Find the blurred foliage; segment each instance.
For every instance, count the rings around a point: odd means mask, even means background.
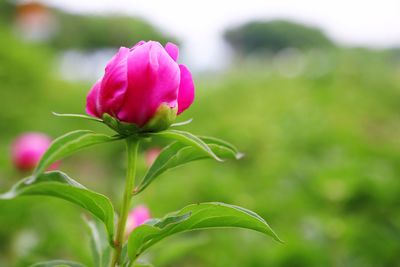
[[[287,244],[281,245],[255,232],[231,230],[187,233],[170,239],[152,249],[146,257],[160,266],[213,266],[217,267],[236,266],[318,267],[323,266],[400,266],[400,218],[398,210],[400,203],[400,63],[391,53],[361,49],[313,51],[301,55],[302,68],[289,77],[276,64],[276,59],[261,58],[256,62],[241,65],[220,76],[205,76],[197,79],[197,97],[193,107],[178,120],[194,118],[193,122],[185,128],[199,134],[221,137],[237,145],[247,155],[241,161],[219,164],[212,161],[197,162],[166,173],[137,199],[135,203],[146,203],[156,218],[191,203],[209,201],[220,201],[240,205],[256,211],[266,219]],[[45,46],[22,43],[6,30],[2,30],[0,46],[0,95],[2,111],[0,115],[0,190],[5,191],[23,175],[13,170],[8,156],[9,145],[15,136],[25,131],[44,131],[55,137],[78,128],[109,132],[106,128],[90,122],[54,117],[49,112],[84,113],[85,98],[91,84],[72,84],[57,79],[54,50]],[[91,266],[88,240],[80,209],[62,201],[43,197],[33,197],[0,203],[0,266],[27,266],[34,261],[60,258],[81,261]],[[125,157],[123,143],[114,143],[89,149],[62,162],[61,169],[90,188],[111,196],[114,203],[119,203],[124,176]],[[139,173],[144,174],[145,163],[142,157],[139,163]],[[142,143],[142,151],[149,147],[149,143]],[[164,143],[155,139],[158,146]]]
[[[170,41],[177,42],[172,37],[162,33],[152,25],[140,18],[117,16],[110,16],[80,15],[65,13],[58,11],[56,12],[57,28],[55,35],[50,38],[50,45],[58,49],[90,49],[108,47],[115,47],[124,46],[129,47],[141,40],[157,40],[163,43]]]
[[[333,43],[322,31],[317,28],[293,22],[281,20],[275,20],[273,21],[258,21],[250,22],[240,26],[233,28],[227,30],[224,35],[225,40],[229,43],[236,52],[241,55],[245,55],[260,52],[264,52],[269,51],[276,52],[285,48],[292,47],[302,49],[334,47]]]
[[[3,23],[9,24],[12,20],[14,14],[14,10],[15,8],[11,1],[7,0],[3,0],[1,1],[0,2],[0,22]]]

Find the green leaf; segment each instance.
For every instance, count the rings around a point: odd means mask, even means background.
[[[177,142],[175,142],[162,150],[160,154],[149,169],[135,190],[135,195],[142,191],[161,174],[170,169],[187,163],[192,161],[210,158],[210,155],[205,153],[197,148]],[[212,150],[214,154],[223,159],[239,159],[243,155],[232,145],[219,139],[208,137],[200,137],[208,146]]]
[[[255,213],[241,207],[220,203],[204,203],[200,204],[192,204],[175,213],[168,215],[153,225],[144,224],[134,229],[129,238],[128,243],[128,254],[131,260],[135,259],[147,249],[163,239],[174,234],[187,231],[209,228],[231,227],[251,229],[265,234],[270,236],[276,240],[282,242],[270,227],[265,220]],[[170,219],[179,217],[184,219],[180,220]],[[169,221],[169,223],[164,222]]]
[[[218,161],[222,161],[211,149],[207,144],[198,137],[188,132],[176,130],[168,130],[160,132],[150,134],[154,136],[159,136],[175,140],[181,143],[198,149]]]
[[[108,241],[108,237],[102,222],[95,218],[91,219],[85,217],[86,224],[87,224],[90,230],[91,236],[90,241],[91,249],[94,261],[94,266],[103,267],[109,267],[112,251],[112,249]]]
[[[51,113],[54,115],[60,117],[77,118],[89,120],[103,123],[103,120],[102,120],[98,118],[82,114],[64,114],[53,112]]]
[[[95,133],[91,131],[87,130],[78,130],[66,134],[54,140],[48,149],[44,154],[41,159],[37,167],[34,172],[34,175],[37,175],[43,172],[53,163],[74,153],[75,152],[87,147],[95,145],[120,139],[122,137],[116,136],[110,136],[102,134]]]
[[[32,265],[29,266],[31,267],[86,267],[83,264],[71,261],[61,260],[52,260],[54,261],[49,261],[37,263]]]
[[[218,138],[206,136],[199,136],[199,138],[203,140],[205,143],[210,144],[218,145],[231,150],[235,153],[235,158],[238,159],[242,158],[245,155],[239,151],[234,145],[228,142]]]
[[[110,200],[105,196],[87,189],[85,187],[69,177],[66,174],[59,171],[52,171],[37,176],[33,176],[23,179],[12,187],[10,191],[0,195],[0,199],[13,199],[22,196],[38,195],[49,196],[63,199],[82,207],[98,218],[104,223],[108,233],[108,238],[111,245],[114,231],[114,210]]]

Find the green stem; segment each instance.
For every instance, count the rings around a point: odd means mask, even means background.
[[[134,188],[136,168],[136,163],[137,153],[139,145],[139,140],[135,137],[130,137],[126,139],[127,145],[127,151],[128,159],[126,180],[124,194],[122,201],[122,203],[119,220],[118,219],[117,233],[115,241],[114,255],[112,260],[111,267],[114,267],[120,264],[119,262],[121,254],[124,241],[126,223],[129,211]]]

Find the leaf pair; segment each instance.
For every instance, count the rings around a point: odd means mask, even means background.
[[[220,203],[203,203],[199,204],[194,204],[187,206],[179,211],[168,215],[161,219],[154,219],[134,229],[130,235],[127,246],[129,261],[133,262],[146,250],[160,241],[170,236],[178,233],[202,229],[231,227],[248,229],[256,231],[270,236],[279,242],[282,242],[270,227],[265,220],[253,212],[241,207]],[[104,241],[100,240],[105,236],[101,233],[101,228],[96,221],[87,221],[92,232],[93,250],[95,253],[95,266],[101,267],[107,265],[109,261],[109,249],[106,245]],[[58,261],[53,261],[33,265],[36,267],[52,267],[59,266],[56,263],[71,267],[83,267],[83,265],[74,262]],[[139,264],[133,266],[148,266]],[[129,262],[125,266],[130,266]],[[104,247],[98,244],[104,244]]]
[[[202,159],[213,158],[219,161],[222,159],[238,159],[242,157],[242,154],[232,145],[222,140],[210,137],[197,137],[187,132],[173,130],[153,134],[154,136],[158,136],[166,138],[171,138],[177,141],[164,148],[156,159],[143,178],[140,183],[136,188],[134,193],[137,194],[143,191],[147,187],[160,175],[166,171],[189,162]]]
[[[279,242],[282,242],[270,227],[265,220],[255,213],[241,207],[215,202],[213,203],[205,203],[189,205],[177,212],[169,215],[160,220],[153,220],[134,229],[129,238],[128,243],[128,254],[131,260],[134,260],[141,255],[144,251],[165,238],[180,232],[212,228],[230,227],[250,229],[270,236]]]

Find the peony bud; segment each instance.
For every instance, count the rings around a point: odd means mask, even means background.
[[[104,76],[96,82],[87,97],[86,110],[88,114],[102,119],[115,130],[132,131],[139,129],[143,131],[159,131],[168,128],[175,118],[190,106],[194,99],[194,85],[190,71],[183,65],[176,62],[179,51],[176,45],[169,43],[163,48],[160,43],[153,41],[146,42],[142,41],[131,48],[121,47],[117,53],[106,66]],[[124,126],[126,124],[135,124],[131,128]]]
[[[129,235],[135,228],[144,223],[151,218],[149,209],[146,206],[142,205],[137,206],[137,207],[130,211],[127,221],[126,226],[126,235]]]
[[[41,157],[45,152],[51,143],[52,141],[47,135],[40,133],[33,132],[24,134],[16,138],[12,145],[11,153],[13,163],[16,168],[21,171],[31,171],[35,168],[39,161]],[[57,164],[53,164],[52,168],[56,168]]]

